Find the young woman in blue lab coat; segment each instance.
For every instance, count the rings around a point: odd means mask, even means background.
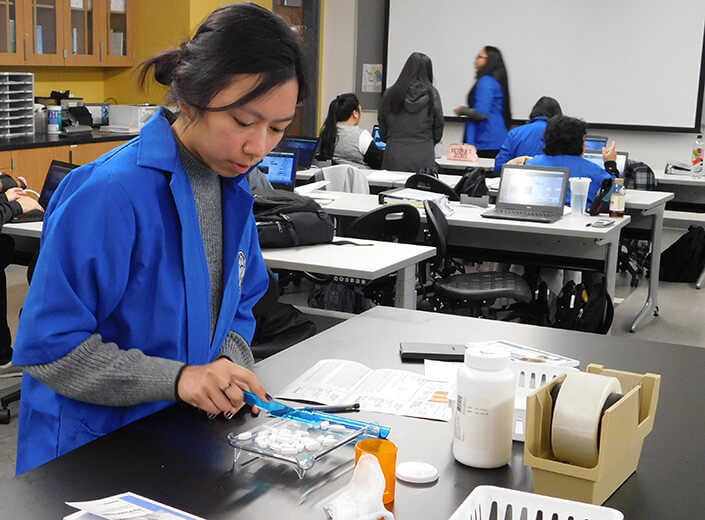
[[[520,157],[530,158],[541,153],[544,147],[543,135],[549,119],[557,115],[563,115],[559,102],[551,97],[543,96],[534,105],[529,116],[529,122],[510,131],[495,158],[495,172],[500,173],[504,164],[513,159]]]
[[[246,174],[278,143],[287,125],[293,120],[297,103],[307,92],[301,47],[285,21],[255,4],[232,4],[217,9],[206,19],[189,42],[149,58],[142,66],[141,83],[153,68],[156,81],[169,86],[181,113],[175,118],[161,109],[133,140],[70,174],[55,191],[44,224],[41,252],[22,315],[13,361],[25,369],[20,412],[17,466],[18,475],[118,428],[181,400],[214,416],[222,412],[228,420],[243,404],[243,389],[249,389],[266,400],[265,389],[251,370],[253,359],[249,345],[256,325],[251,310],[267,289],[268,279],[260,250]]]
[[[465,143],[475,146],[479,157],[494,158],[497,154],[506,137],[511,124],[512,117],[511,112],[507,73],[500,49],[492,46],[485,46],[478,54],[475,59],[476,81],[467,97],[467,106],[460,106],[455,109],[456,115],[464,115],[470,119],[466,124],[464,139]]]
[[[591,204],[599,189],[603,179],[612,177],[617,173],[616,162],[616,143],[612,142],[610,148],[603,148],[602,152],[605,165],[605,169],[581,156],[585,153],[585,137],[587,133],[587,124],[582,120],[566,116],[555,116],[549,120],[544,133],[544,140],[545,144],[543,153],[534,157],[525,163],[529,165],[570,168],[570,177],[586,177],[591,179],[587,200],[587,208]],[[571,192],[569,186],[566,196],[566,205],[571,205]]]

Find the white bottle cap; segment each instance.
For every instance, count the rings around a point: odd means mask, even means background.
[[[502,370],[510,367],[510,352],[508,348],[500,345],[471,345],[466,348],[464,358],[465,364],[470,367],[481,370],[487,370],[491,371]]]
[[[436,481],[439,476],[437,469],[433,465],[423,462],[411,461],[398,464],[396,467],[396,477],[400,480],[412,483],[428,483]]]

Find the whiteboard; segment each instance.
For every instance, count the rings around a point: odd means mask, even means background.
[[[655,127],[662,129],[694,129],[700,125],[704,71],[705,3],[701,0],[674,0],[667,2],[652,0],[451,0],[389,0],[386,85],[393,84],[409,54],[417,50],[431,57],[434,70],[434,81],[440,93],[445,115],[452,115],[455,107],[464,104],[469,90],[475,81],[474,58],[484,45],[493,45],[501,49],[508,72],[513,119],[525,120],[537,99],[544,95],[558,98],[565,114],[581,118],[593,125]]]

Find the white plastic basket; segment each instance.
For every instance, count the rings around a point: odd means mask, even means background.
[[[533,520],[537,517],[537,513],[541,511],[543,520],[567,520],[571,518],[575,520],[623,520],[623,514],[617,510],[605,507],[503,488],[483,485],[475,488],[448,520],[488,520],[492,518],[503,520],[519,520],[525,518]],[[492,516],[493,504],[496,504],[496,516]]]
[[[573,371],[577,371],[577,368],[565,366],[561,366],[549,364],[539,364],[530,362],[518,361],[513,360],[511,364],[516,376],[516,387],[514,413],[514,421],[512,435],[513,440],[522,442],[525,440],[526,402],[526,397],[537,389],[558,376]]]

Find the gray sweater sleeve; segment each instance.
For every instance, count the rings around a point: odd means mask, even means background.
[[[25,366],[24,369],[28,374],[62,395],[76,400],[98,405],[113,406],[128,406],[149,402],[168,400],[177,400],[176,389],[176,382],[184,364],[174,360],[146,355],[138,349],[122,350],[114,343],[104,343],[100,334],[94,334],[80,344],[64,357],[49,363]]]
[[[475,109],[470,107],[465,106],[461,108],[461,115],[468,117],[470,120],[479,121],[485,120],[488,116],[479,112]]]
[[[250,347],[246,340],[239,334],[230,330],[219,352],[219,357],[226,357],[236,364],[244,367],[250,369],[254,366],[254,358]]]

